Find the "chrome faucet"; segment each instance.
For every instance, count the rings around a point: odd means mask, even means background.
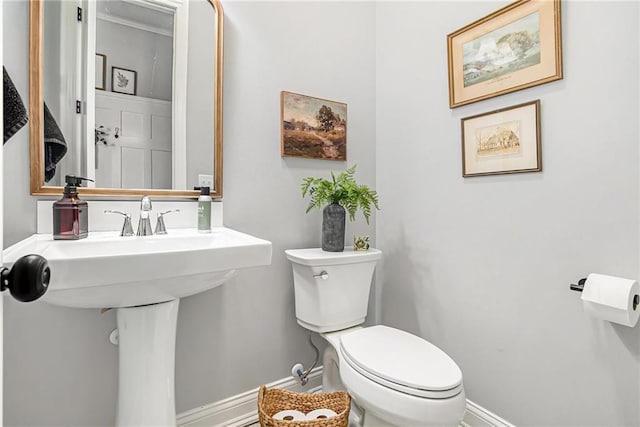
[[[140,216],[136,236],[143,236],[152,235],[153,233],[149,216],[149,214],[152,208],[151,199],[146,195],[141,198]]]
[[[155,234],[167,234],[166,226],[164,220],[164,215],[171,213],[178,212],[180,212],[180,209],[175,209],[173,210],[169,210],[164,212],[158,213],[156,225],[155,230]]]
[[[120,235],[121,236],[132,236],[134,235],[132,226],[131,221],[131,215],[127,213],[119,211],[113,210],[104,210],[105,215],[106,214],[118,214],[123,216],[124,217],[124,221]]]

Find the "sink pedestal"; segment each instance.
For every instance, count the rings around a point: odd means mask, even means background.
[[[175,351],[176,331],[179,300],[144,306],[117,308],[117,323],[119,338],[119,380],[118,401],[116,426],[176,426],[174,375],[175,371]]]

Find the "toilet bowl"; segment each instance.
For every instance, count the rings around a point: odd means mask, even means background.
[[[385,326],[379,325],[367,328],[355,327],[336,332],[321,334],[329,344],[323,356],[323,387],[326,382],[329,389],[346,389],[364,412],[364,426],[386,425],[407,426],[458,426],[467,405],[462,384],[462,374],[455,362],[442,351],[425,340],[403,331]],[[337,368],[338,372],[330,372]]]
[[[366,327],[359,326],[365,319],[371,282],[376,263],[382,253],[375,249],[358,253],[347,247],[344,252],[335,253],[314,249],[288,250],[284,252],[293,265],[297,323],[308,329],[319,333],[328,343],[323,356],[323,387],[325,391],[346,390],[351,394],[353,403],[363,412],[362,425],[367,426],[458,426],[464,414],[466,403],[461,370],[448,355],[428,341],[404,331],[381,325]]]

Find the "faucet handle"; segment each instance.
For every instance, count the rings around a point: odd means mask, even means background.
[[[169,210],[164,212],[158,213],[156,225],[154,234],[167,234],[166,226],[165,225],[163,215],[176,212],[180,212],[180,209],[176,209],[174,210]]]
[[[133,236],[134,234],[131,221],[131,215],[127,213],[115,210],[105,210],[104,213],[107,214],[118,214],[124,216],[124,221],[120,235],[121,236]]]
[[[150,211],[152,208],[151,200],[149,196],[145,195],[144,195],[141,200],[141,205],[140,207],[141,211]]]

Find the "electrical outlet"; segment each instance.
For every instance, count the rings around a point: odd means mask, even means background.
[[[213,187],[213,175],[203,174],[199,174],[198,177],[198,185],[201,187],[209,187],[211,190]]]

